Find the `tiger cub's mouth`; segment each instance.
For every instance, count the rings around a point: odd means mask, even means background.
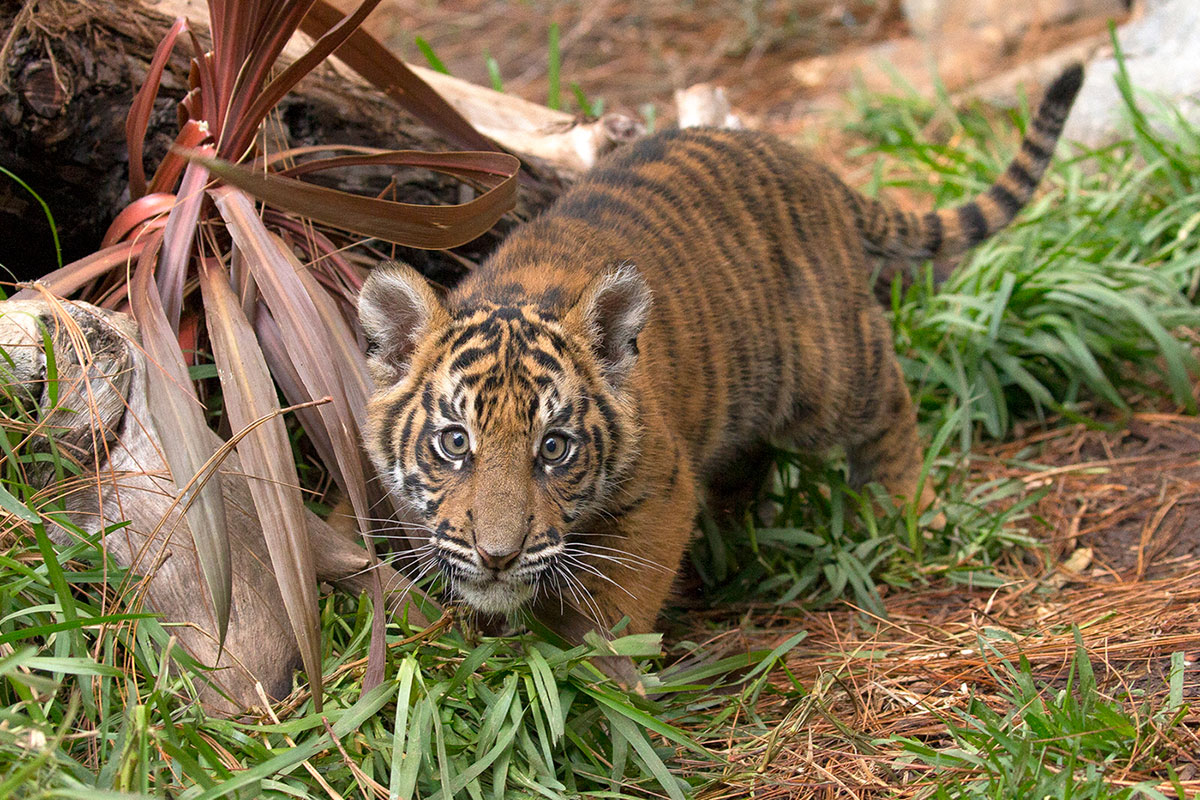
[[[545,559],[538,559],[532,564],[524,554],[510,567],[500,570],[488,568],[464,559],[456,553],[450,554],[439,552],[437,559],[442,572],[446,578],[450,594],[478,611],[495,614],[509,614],[518,610],[535,596],[539,582],[543,579],[547,564]]]
[[[456,569],[450,580],[451,593],[478,611],[495,614],[509,614],[518,610],[534,597],[537,575],[517,576],[510,573],[525,571],[517,568],[500,574],[467,574],[460,569]]]

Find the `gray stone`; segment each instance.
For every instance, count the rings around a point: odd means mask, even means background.
[[[1148,0],[1145,14],[1118,29],[1118,39],[1129,75],[1142,107],[1154,122],[1161,107],[1154,100],[1159,98],[1178,110],[1194,124],[1200,125],[1200,4],[1194,0]],[[1093,147],[1099,147],[1129,135],[1130,128],[1123,102],[1114,80],[1118,70],[1116,59],[1112,55],[1094,60],[1088,65],[1086,78],[1064,133],[1064,138]],[[1171,129],[1160,121],[1155,121],[1160,133],[1169,135]]]

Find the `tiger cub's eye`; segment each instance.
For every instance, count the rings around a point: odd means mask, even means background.
[[[549,463],[556,463],[562,461],[569,449],[566,437],[560,434],[549,434],[543,438],[540,448],[539,455],[543,461]]]
[[[460,427],[450,427],[441,432],[439,436],[439,443],[443,452],[450,457],[457,459],[466,455],[470,449],[469,437],[464,429]]]

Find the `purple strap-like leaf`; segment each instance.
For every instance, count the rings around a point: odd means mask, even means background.
[[[174,332],[178,333],[186,274],[191,258],[200,212],[205,198],[204,187],[208,180],[208,171],[201,165],[193,162],[188,164],[181,184],[176,203],[169,214],[163,233],[163,247],[155,277],[167,320]]]
[[[453,205],[416,205],[360,196],[318,186],[191,153],[188,158],[204,165],[216,176],[276,208],[289,211],[328,225],[407,246],[426,249],[447,249],[467,243],[490,229],[501,216],[515,206],[519,163],[514,157],[498,153],[421,153],[398,151],[369,158],[370,163],[394,163],[415,164],[462,177],[470,175],[495,185],[468,203]],[[363,157],[347,157],[351,163],[364,163]]]
[[[225,409],[233,431],[254,427],[241,438],[237,450],[259,518],[283,602],[301,651],[317,712],[322,708],[322,683],[316,574],[308,540],[299,481],[284,420],[280,415],[274,384],[255,335],[222,268],[207,261],[201,264],[200,277],[206,321],[222,389]]]
[[[179,34],[188,28],[187,21],[180,16],[160,42],[150,63],[145,81],[132,102],[126,124],[126,140],[129,157],[129,176],[130,198],[136,200],[145,194],[147,186],[142,158],[145,135],[161,81],[163,71]]]
[[[182,495],[193,482],[184,506],[186,518],[213,605],[219,641],[223,643],[229,620],[232,590],[231,560],[220,475],[212,468],[214,449],[206,445],[210,440],[202,406],[195,394],[177,339],[166,318],[153,277],[154,264],[161,244],[161,234],[155,232],[150,246],[143,251],[135,271],[130,293],[131,309],[139,325],[143,344],[151,367],[160,370],[147,381],[150,412],[160,435],[162,451],[174,482]]]
[[[107,274],[119,265],[124,264],[126,269],[132,271],[134,262],[151,242],[151,238],[144,238],[129,242],[120,242],[83,258],[70,263],[45,275],[36,282],[52,294],[62,297],[70,295],[88,283]],[[38,297],[38,291],[32,288],[24,288],[10,298],[17,300],[29,300]]]
[[[362,469],[355,416],[348,402],[342,376],[334,362],[339,355],[329,340],[329,334],[319,325],[320,315],[305,285],[295,273],[304,268],[262,224],[250,199],[244,193],[228,187],[219,187],[210,191],[234,241],[252,274],[263,299],[279,329],[298,377],[311,398],[331,397],[333,402],[320,408],[321,417],[335,453],[336,461],[345,481],[344,486],[361,518],[368,515],[364,490],[365,475]]]
[[[246,82],[235,99],[243,104],[232,113],[222,135],[221,155],[237,160],[241,156],[252,140],[260,124],[279,101],[306,75],[338,48],[356,31],[380,0],[363,0],[355,11],[345,16],[321,35],[311,48],[262,88],[261,83],[284,45],[309,10],[310,1],[289,3],[273,27],[267,41],[260,43],[263,53],[255,59],[255,64],[266,64],[257,72],[252,70],[247,72]]]

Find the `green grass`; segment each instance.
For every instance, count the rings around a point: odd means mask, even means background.
[[[1182,700],[1183,653],[1173,654],[1172,687],[1165,703],[1160,706],[1128,697],[1112,698],[1098,686],[1091,659],[1075,630],[1077,647],[1064,682],[1052,685],[1035,677],[1028,661],[1022,657],[1015,663],[999,656],[995,646],[983,640],[980,645],[996,659],[992,673],[1000,687],[1001,706],[998,710],[982,699],[972,696],[968,707],[946,721],[949,744],[939,749],[913,739],[903,741],[914,761],[969,778],[939,782],[931,796],[943,800],[1007,800],[1011,798],[1077,798],[1089,800],[1127,800],[1131,798],[1166,799],[1156,786],[1177,780],[1169,766],[1175,730],[1189,710]],[[1126,786],[1114,785],[1107,777],[1118,770],[1156,774],[1157,778]],[[1182,787],[1176,796],[1185,798]]]
[[[344,797],[371,795],[374,783],[399,796],[444,797],[685,796],[719,781],[729,767],[718,753],[728,738],[747,742],[774,729],[754,708],[768,691],[799,704],[811,687],[766,679],[798,634],[774,650],[674,670],[659,657],[655,638],[627,637],[614,644],[640,664],[654,701],[624,691],[598,673],[589,658],[594,648],[567,648],[535,635],[479,641],[453,629],[424,641],[407,642],[411,629],[390,625],[387,681],[364,695],[361,682],[372,611],[364,599],[328,595],[321,608],[327,699],[323,720],[301,692],[278,723],[210,719],[193,703],[196,666],[172,643],[170,626],[116,602],[128,579],[87,536],[64,548],[49,543],[47,521],[57,514],[53,501],[30,486],[37,468],[72,474],[65,458],[22,441],[31,424],[29,399],[4,395],[0,509],[0,797],[330,797],[313,773]],[[877,585],[912,587],[936,580],[993,587],[1005,579],[995,566],[1006,552],[1034,546],[1028,507],[1038,498],[1016,481],[970,484],[964,477],[971,447],[1007,435],[1015,421],[1058,413],[1091,421],[1096,409],[1125,409],[1135,395],[1165,395],[1188,407],[1193,365],[1184,326],[1200,324],[1192,299],[1200,276],[1200,135],[1182,126],[1178,145],[1152,138],[1146,125],[1133,142],[1056,163],[1043,194],[1010,230],[975,252],[938,293],[924,279],[891,295],[897,347],[920,407],[921,425],[932,443],[926,470],[938,488],[948,525],[931,533],[909,509],[875,515],[879,494],[851,492],[838,464],[781,453],[769,525],[748,517],[733,533],[706,521],[695,555],[713,605],[763,599],[787,609],[849,601],[868,612],[883,612]],[[1183,711],[1181,658],[1165,702],[1106,695],[1081,647],[1066,684],[1040,681],[1027,663],[1002,660],[992,648],[997,701],[977,697],[937,735],[888,741],[928,771],[930,797],[1160,797],[1150,787],[1113,787],[1108,775],[1124,763],[1171,781],[1169,743]],[[957,117],[917,97],[862,97],[854,129],[881,159],[873,187],[906,186],[947,206],[983,189],[1016,146],[1006,121],[978,112]]]
[[[194,704],[190,677],[200,669],[172,641],[170,627],[147,614],[114,611],[130,577],[107,558],[97,539],[72,528],[77,543],[57,548],[48,539],[48,523],[65,520],[51,501],[29,484],[25,471],[47,455],[24,439],[32,419],[15,398],[5,398],[5,469],[0,498],[8,522],[0,568],[0,781],[0,797],[82,797],[97,790],[159,796],[168,789],[179,798],[323,796],[303,760],[341,793],[378,783],[401,796],[505,797],[518,790],[552,797],[578,793],[681,798],[719,774],[724,763],[678,726],[685,723],[694,731],[714,716],[709,686],[728,684],[735,697],[757,694],[784,647],[685,668],[661,669],[659,636],[630,636],[570,649],[537,636],[474,640],[455,629],[404,643],[415,631],[391,626],[388,682],[365,695],[360,682],[372,626],[367,600],[334,595],[323,599],[322,618],[327,701],[323,714],[313,713],[310,700],[300,694],[298,708],[278,724],[255,724],[208,718]],[[644,684],[658,701],[628,693],[607,679],[588,658],[598,652],[630,656],[645,667]],[[696,765],[684,777],[667,769],[679,746],[691,752]],[[353,769],[341,750],[356,754]]]
[[[968,409],[959,428],[959,448],[968,451],[980,434],[995,439],[1008,433],[1015,418],[1040,418],[1050,412],[1083,419],[1084,402],[1125,410],[1131,394],[1164,394],[1194,413],[1192,340],[1180,330],[1200,323],[1200,309],[1192,303],[1200,277],[1200,248],[1196,248],[1200,201],[1200,145],[1196,131],[1177,119],[1167,119],[1179,143],[1168,143],[1144,131],[1131,141],[1057,162],[1044,182],[1048,190],[1023,211],[1011,229],[978,247],[937,291],[926,274],[906,291],[893,284],[892,312],[897,348],[926,422],[935,427],[958,408]],[[862,151],[881,154],[871,191],[894,185],[930,195],[939,206],[954,205],[985,189],[1014,154],[1013,123],[977,112],[954,116],[943,106],[908,96],[859,98],[861,120],[853,128],[870,142]],[[1127,115],[1138,120],[1143,112],[1130,104]]]
[[[450,75],[449,70],[442,61],[436,54],[429,42],[422,37],[418,36],[413,39],[415,44],[425,58],[431,69],[443,74]]]
[[[561,67],[562,55],[559,42],[560,34],[558,23],[552,23],[548,26],[547,39],[547,107],[556,110],[563,110],[563,98]],[[589,99],[583,87],[577,82],[571,81],[568,86],[580,113],[589,118],[595,118],[602,115],[605,107],[604,98]],[[418,35],[414,43],[432,70],[449,75],[450,71],[429,42]],[[500,66],[497,60],[485,51],[484,57],[490,85],[494,91],[503,92],[504,86]]]
[[[561,97],[561,66],[560,33],[558,22],[550,23],[548,31],[548,51],[547,74],[548,85],[547,106],[551,109],[560,110],[562,106]]]

